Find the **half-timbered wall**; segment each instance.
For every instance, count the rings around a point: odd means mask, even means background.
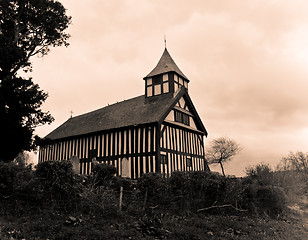
[[[168,177],[175,171],[206,171],[204,156],[203,134],[195,130],[178,126],[169,122],[164,122],[159,130],[155,125],[150,125],[103,132],[91,135],[81,136],[74,138],[61,140],[40,148],[39,155],[39,162],[50,160],[68,160],[76,155],[80,160],[80,174],[91,174],[91,160],[95,157],[97,161],[115,166],[117,170],[117,175],[123,175],[121,162],[125,157],[128,161],[128,177],[135,179],[139,177],[144,173],[155,172],[159,172]]]
[[[76,156],[80,159],[80,173],[85,174],[89,174],[91,171],[91,161],[95,156],[97,161],[109,164],[115,166],[117,169],[117,175],[121,175],[122,171],[121,166],[121,160],[124,158],[128,159],[129,165],[129,177],[134,179],[140,177],[143,173],[156,172],[157,165],[156,160],[157,156],[156,141],[156,126],[151,125],[125,129],[120,129],[112,131],[103,132],[92,135],[82,136],[70,139],[61,140],[49,145],[40,148],[39,155],[39,162],[50,160],[69,160],[71,157]]]
[[[161,173],[169,177],[171,173],[175,171],[205,171],[204,149],[203,140],[203,134],[187,129],[178,127],[171,125],[162,124],[161,128],[160,147],[160,151],[163,161],[160,162],[160,167]]]

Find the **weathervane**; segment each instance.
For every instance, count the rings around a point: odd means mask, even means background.
[[[72,118],[73,113],[72,109],[70,112],[71,114],[70,118]]]
[[[164,35],[164,39],[165,47],[166,49],[166,35]]]

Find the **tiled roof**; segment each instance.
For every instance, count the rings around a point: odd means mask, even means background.
[[[182,72],[178,67],[170,55],[166,48],[165,49],[157,65],[156,66],[144,79],[160,74],[168,72],[175,72],[181,76],[182,77],[189,81],[189,80]]]
[[[171,94],[165,94],[158,96],[146,100],[144,95],[110,105],[88,113],[74,117],[69,119],[45,137],[53,140],[95,132],[117,128],[142,124],[157,122],[163,117],[177,99]]]

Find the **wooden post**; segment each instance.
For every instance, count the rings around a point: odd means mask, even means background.
[[[123,210],[122,209],[122,205],[123,193],[123,188],[121,185],[120,189],[120,193],[119,206],[119,211]]]
[[[148,196],[148,188],[147,188],[145,193],[144,204],[143,208],[145,209],[146,208],[146,204]]]

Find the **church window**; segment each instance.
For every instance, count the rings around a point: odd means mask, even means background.
[[[154,85],[154,95],[158,95],[161,94],[161,85],[160,84],[158,85]]]
[[[169,92],[169,84],[170,83],[166,82],[164,83],[163,84],[163,93],[165,93]]]
[[[150,97],[152,96],[152,86],[148,87],[147,88],[147,96]]]
[[[147,84],[148,86],[152,84],[152,78],[148,78],[147,80]]]
[[[161,153],[161,159],[160,157],[161,161],[161,164],[168,164],[168,162],[167,155],[165,153]]]
[[[184,84],[185,88],[188,88],[188,82],[184,80]]]
[[[182,112],[178,111],[174,111],[175,113],[175,121],[178,122],[182,123],[188,126],[190,126],[190,119],[189,115],[186,114]]]
[[[174,83],[174,91],[176,92],[178,89],[178,84],[176,83]]]
[[[160,75],[156,75],[158,76],[154,76],[153,79],[153,83],[154,85],[159,84],[162,82],[162,76]]]
[[[182,85],[184,85],[183,80],[183,78],[179,78],[179,81],[180,85],[184,86]]]
[[[162,74],[154,76],[150,78],[146,79],[146,96],[149,97],[156,96],[162,94],[168,93],[170,92],[169,79],[169,74],[167,73],[163,74]],[[150,89],[151,87],[152,89]],[[152,90],[152,92],[150,91]]]
[[[188,156],[187,155],[186,160],[187,167],[192,167],[192,160],[190,156]]]
[[[163,77],[163,82],[168,81],[168,74],[164,74]]]
[[[178,82],[178,77],[175,73],[174,78],[174,80],[177,84]]]
[[[168,78],[168,74],[164,74],[160,75],[154,76],[153,77],[146,80],[146,96],[149,97],[158,95],[166,93],[169,93],[170,90]]]

